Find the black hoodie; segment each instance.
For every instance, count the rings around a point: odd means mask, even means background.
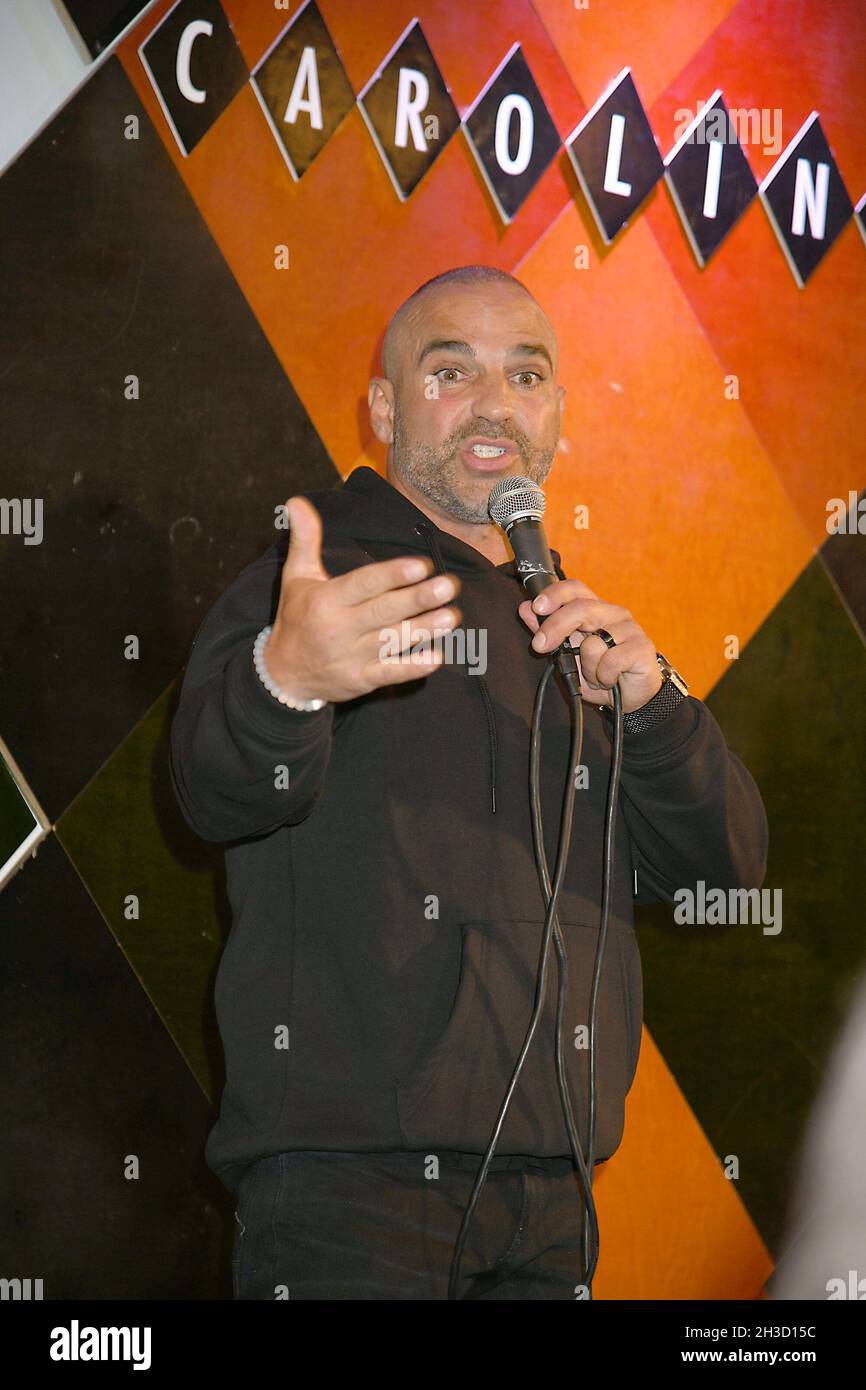
[[[254,636],[274,618],[288,534],[241,574],[208,612],[195,639],[171,732],[171,776],[186,820],[203,840],[226,843],[227,889],[234,919],[215,983],[217,1014],[226,1057],[226,1086],[205,1154],[209,1166],[233,1192],[247,1166],[262,1156],[290,1150],[484,1152],[531,1015],[545,907],[533,855],[528,789],[529,732],[534,695],[547,658],[535,653],[517,609],[523,595],[511,561],[497,565],[435,524],[375,471],[362,465],[338,488],[306,493],[323,520],[323,565],[332,577],[363,564],[418,552],[459,576],[462,626],[487,640],[425,677],[306,714],[285,708],[266,691],[252,666]],[[638,900],[663,899],[700,879],[716,888],[759,887],[766,869],[767,826],[760,794],[704,703],[690,696],[660,725],[625,739],[610,922],[598,1005],[596,1159],[609,1158],[622,1138],[625,1099],[637,1066],[642,1024],[642,980],[633,919],[636,869]],[[612,743],[600,711],[585,705],[584,781],[576,793],[571,852],[558,910],[570,962],[564,1050],[581,1140],[586,1148],[588,1062],[583,1042],[600,920],[603,824]],[[497,1147],[499,1154],[569,1155],[554,1067],[555,958],[552,951],[546,1007]],[[552,873],[569,749],[569,707],[556,680],[546,697],[541,745],[546,848]]]

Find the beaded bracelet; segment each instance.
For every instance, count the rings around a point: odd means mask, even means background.
[[[322,709],[328,702],[323,699],[300,700],[287,694],[271,679],[264,661],[264,649],[272,630],[272,625],[268,625],[259,632],[253,646],[253,664],[258,675],[266,690],[283,705],[299,711],[310,712]]]

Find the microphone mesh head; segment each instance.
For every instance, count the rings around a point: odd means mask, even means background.
[[[488,511],[492,520],[506,531],[518,519],[530,518],[540,520],[545,510],[546,500],[542,489],[526,477],[510,475],[500,480],[492,489],[488,501]]]

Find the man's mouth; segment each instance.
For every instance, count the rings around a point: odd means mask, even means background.
[[[460,448],[460,455],[471,469],[484,472],[499,470],[509,465],[518,452],[514,442],[506,439],[490,440],[475,438],[467,441]]]
[[[479,445],[473,445],[471,451],[475,455],[480,458],[492,458],[499,457],[507,451],[501,446]]]

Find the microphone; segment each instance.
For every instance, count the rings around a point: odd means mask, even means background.
[[[517,574],[531,600],[557,579],[542,521],[546,500],[542,489],[525,477],[509,475],[498,482],[491,490],[488,501],[488,513],[492,520],[506,532],[515,555]],[[567,637],[559,648],[548,654],[556,657],[558,668],[571,693],[580,696],[580,680],[575,653]]]

